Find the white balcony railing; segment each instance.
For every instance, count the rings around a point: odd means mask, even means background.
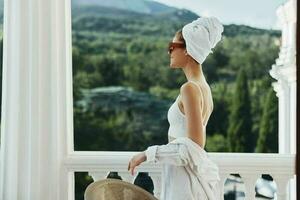
[[[276,184],[277,191],[276,192],[276,196],[278,200],[284,200],[288,199],[287,185],[289,180],[293,179],[295,174],[295,155],[285,154],[267,154],[245,153],[208,153],[211,159],[216,162],[219,167],[221,178],[223,182],[223,189],[226,179],[232,174],[238,174],[240,175],[245,186],[245,200],[251,200],[255,199],[255,185],[262,174],[268,174],[272,176]],[[148,172],[154,184],[154,195],[159,198],[161,179],[161,166],[156,164],[150,164],[144,163],[137,167],[135,176],[131,176],[127,170],[128,162],[136,152],[90,152],[75,152],[68,157],[65,164],[69,172],[87,172],[92,176],[93,180],[98,180],[105,179],[109,172],[118,172],[119,176],[121,176],[123,180],[133,183],[139,172]]]

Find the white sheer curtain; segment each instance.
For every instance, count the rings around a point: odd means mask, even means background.
[[[69,153],[73,150],[72,131],[72,88],[71,55],[70,0],[4,0],[4,45],[3,78],[1,141],[1,148],[0,199],[7,200],[50,200],[57,199],[66,200],[74,197],[68,196],[68,187],[72,186],[73,176],[64,166],[64,161]],[[73,195],[74,191],[69,193]]]

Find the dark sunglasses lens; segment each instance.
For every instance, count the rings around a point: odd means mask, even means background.
[[[173,50],[174,49],[173,44],[171,41],[168,46],[168,53],[171,54]]]
[[[168,52],[170,55],[172,53],[173,49],[173,47],[169,47]]]

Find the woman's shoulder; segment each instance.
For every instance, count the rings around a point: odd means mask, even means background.
[[[203,94],[201,90],[200,86],[196,85],[196,83],[191,83],[193,82],[188,81],[181,86],[180,91],[180,99],[181,103],[185,98],[189,103],[202,101],[203,95]]]
[[[201,83],[194,81],[188,81],[184,83],[180,88],[180,93],[181,95],[188,94],[195,94],[202,93],[202,90],[200,84],[201,86]]]

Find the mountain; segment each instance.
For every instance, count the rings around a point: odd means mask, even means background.
[[[77,6],[73,5],[72,10],[72,27],[75,32],[89,31],[107,34],[108,33],[118,33],[124,35],[135,35],[140,37],[142,35],[146,36],[169,37],[184,25],[198,18],[199,16],[192,12],[183,9],[167,10],[164,12],[158,12],[155,14],[149,14],[113,7],[108,7],[97,5],[85,4],[87,5],[82,4],[81,6]],[[238,25],[232,24],[230,25],[224,25],[224,31],[223,35],[229,37],[235,37],[240,35],[255,36],[263,35],[267,34],[267,35],[279,37],[281,33],[280,31],[259,29],[244,25]],[[79,2],[84,0],[75,0]],[[98,1],[102,3],[106,1]],[[87,0],[91,3],[92,0]],[[94,0],[92,1],[99,2]],[[121,0],[114,0],[119,1]]]
[[[80,6],[72,8],[72,29],[74,34],[78,34],[80,32],[86,34],[89,32],[108,34],[109,33],[115,34],[119,34],[123,36],[134,35],[139,37],[142,36],[153,36],[161,38],[165,37],[170,38],[178,30],[185,24],[199,17],[197,15],[186,10],[177,10],[153,15],[141,13],[125,10],[115,8],[111,8],[99,6],[86,6]]]
[[[72,0],[72,6],[100,6],[105,7],[114,8],[142,13],[149,14],[159,14],[163,13],[170,12],[177,10],[176,8],[172,7],[156,2],[148,0]]]
[[[72,18],[76,30],[91,29],[98,32],[100,29],[107,30],[116,30],[116,32],[135,32],[137,31],[141,33],[139,30],[142,26],[147,25],[148,27],[152,27],[150,32],[156,35],[162,34],[161,30],[167,30],[165,32],[177,30],[185,24],[190,22],[200,17],[196,14],[188,10],[172,7],[150,0],[72,0]],[[245,25],[239,25],[232,24],[228,25],[224,25],[224,35],[230,37],[234,37],[238,35],[265,35],[263,34],[279,37],[281,33],[280,31],[272,30],[268,30],[256,28]],[[123,27],[131,23],[130,27]],[[94,28],[91,24],[95,24]],[[133,28],[133,24],[135,24]]]
[[[268,34],[267,35],[279,37],[281,36],[281,31],[275,30],[269,30],[257,28],[252,27],[245,25],[241,25],[229,24],[231,25],[226,25],[224,29],[224,33],[223,34],[229,37],[233,37],[241,35],[257,35],[255,36],[264,35]]]

